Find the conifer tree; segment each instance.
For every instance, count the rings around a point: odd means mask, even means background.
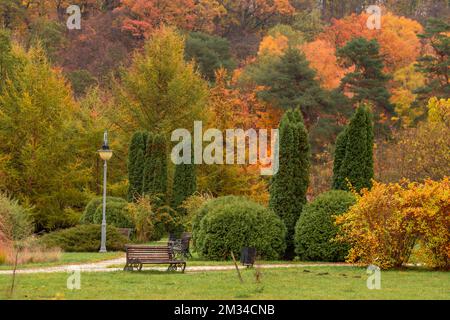
[[[335,189],[348,190],[348,182],[357,192],[362,189],[371,187],[374,174],[373,150],[374,139],[372,117],[369,107],[365,105],[361,105],[353,116],[349,125],[342,134],[337,141],[334,170],[334,177],[333,186]],[[342,148],[345,143],[345,156]]]
[[[144,133],[142,132],[136,132],[133,136],[129,147],[128,162],[128,175],[129,179],[128,200],[129,202],[136,200],[138,196],[142,193],[143,178],[144,166],[144,154],[145,150]]]
[[[195,164],[180,164],[176,165],[174,177],[173,187],[172,204],[172,208],[183,214],[184,210],[180,206],[183,202],[185,200],[195,192],[197,187],[196,179]]]
[[[307,132],[303,122],[303,118],[299,109],[286,111],[281,121],[279,129],[280,138],[279,145],[279,170],[272,180],[270,188],[270,207],[281,217],[287,228],[287,247],[285,255],[286,260],[294,258],[294,238],[295,226],[303,207],[306,202],[306,194],[309,182],[310,156],[310,147]]]
[[[368,40],[364,38],[355,38],[337,51],[337,55],[343,62],[343,66],[347,68],[354,67],[354,71],[347,74],[341,81],[341,90],[345,91],[349,91],[354,94],[353,103],[360,103],[366,101],[370,101],[376,106],[387,112],[393,112],[393,106],[389,100],[391,95],[387,89],[387,82],[391,77],[383,72],[384,62],[380,52],[380,46],[377,40]]]
[[[143,194],[153,195],[158,197],[164,202],[167,190],[167,164],[166,145],[166,141],[163,135],[148,133],[147,146],[145,155],[142,190]]]

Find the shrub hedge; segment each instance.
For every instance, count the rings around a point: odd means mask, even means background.
[[[200,209],[195,221],[193,230],[197,251],[205,258],[213,260],[221,260],[231,258],[231,250],[238,257],[242,247],[255,247],[260,257],[266,259],[278,259],[284,252],[286,248],[285,238],[286,234],[286,228],[278,216],[270,210],[243,197],[236,197],[230,196],[209,201]]]
[[[128,202],[122,198],[114,197],[107,197],[106,211],[107,223],[119,228],[132,228],[134,227],[131,216],[127,209]],[[91,200],[86,207],[82,216],[79,223],[86,224],[101,224],[102,220],[102,197],[96,197]]]
[[[348,244],[332,241],[336,236],[338,229],[334,223],[335,220],[333,216],[342,214],[348,211],[349,209],[356,201],[355,197],[349,192],[336,190],[321,194],[313,201],[305,206],[299,219],[296,225],[295,239],[296,253],[301,260],[314,261],[329,261],[331,262],[344,261],[348,253],[349,248]]]
[[[80,225],[75,227],[54,232],[45,235],[40,238],[40,242],[48,248],[58,247],[67,252],[96,252],[100,249],[101,233],[101,226],[92,224],[88,225]],[[106,245],[108,250],[113,251],[123,251],[125,245],[128,241],[118,230],[118,229],[112,226],[107,226],[107,240]]]

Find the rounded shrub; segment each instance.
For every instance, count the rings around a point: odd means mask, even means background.
[[[108,225],[114,226],[118,228],[134,228],[134,224],[131,215],[128,210],[128,203],[123,204],[122,202],[112,202],[106,205],[106,220]],[[93,221],[94,224],[101,224],[103,217],[103,208],[101,204],[97,208],[94,214]]]
[[[196,242],[196,250],[205,258],[213,260],[223,260],[231,257],[231,251],[238,257],[242,247],[255,247],[260,258],[269,259],[277,259],[283,254],[286,247],[285,240],[286,232],[286,228],[283,223],[275,213],[261,205],[242,197],[225,197],[209,201],[199,210],[199,214],[204,216],[202,218],[197,216],[197,220],[201,218],[200,222],[196,221],[193,225],[197,225],[193,231]]]
[[[80,225],[75,227],[54,232],[45,235],[40,238],[40,243],[48,248],[58,247],[67,252],[96,252],[100,249],[101,233],[101,226],[92,224],[88,225]],[[125,245],[128,241],[118,230],[118,229],[112,226],[107,226],[106,248],[110,251],[123,251]]]
[[[93,224],[94,222],[94,217],[98,207],[102,207],[103,201],[102,197],[95,197],[87,204],[83,213],[83,214],[80,219],[80,223],[85,224]],[[117,197],[106,197],[106,205],[107,209],[111,204],[121,203],[124,207],[125,206],[127,205],[127,201],[121,198]]]
[[[214,198],[208,200],[203,204],[199,208],[194,215],[191,222],[192,228],[193,243],[194,249],[196,249],[197,239],[200,234],[200,224],[202,220],[213,208],[217,208],[223,205],[239,202],[243,198],[236,196],[222,196],[224,197]]]
[[[296,225],[295,236],[295,241],[296,253],[301,260],[312,261],[326,261],[333,262],[344,261],[349,249],[349,245],[332,241],[335,237],[338,229],[335,225],[333,216],[342,214],[348,211],[351,206],[355,204],[356,200],[354,196],[350,192],[334,190],[320,195],[313,201],[305,206],[299,219]]]

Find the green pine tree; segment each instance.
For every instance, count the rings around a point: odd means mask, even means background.
[[[364,188],[371,188],[374,173],[373,150],[374,139],[372,117],[369,107],[365,105],[361,105],[352,118],[349,125],[339,137],[337,141],[334,169],[333,187],[336,189],[349,190],[348,183],[356,190],[359,191]],[[345,144],[345,156],[343,148]]]
[[[424,34],[420,35],[419,36],[430,44],[434,52],[432,55],[428,54],[423,56],[418,59],[417,70],[423,73],[427,77],[426,85],[416,90],[418,97],[416,103],[417,104],[425,105],[429,99],[434,96],[440,98],[448,98],[450,95],[450,85],[449,81],[450,73],[450,39],[449,35],[450,29],[450,23],[437,19],[430,19],[426,26]]]
[[[370,101],[377,107],[383,110],[391,113],[395,110],[389,100],[391,96],[387,88],[388,81],[391,77],[383,72],[384,64],[383,58],[380,54],[380,46],[377,40],[368,40],[364,38],[355,38],[337,51],[337,56],[343,61],[343,66],[347,68],[354,67],[354,71],[347,74],[341,81],[341,90],[350,92],[354,94],[353,103],[360,103],[366,101]]]
[[[195,193],[197,187],[195,165],[193,164],[179,164],[181,165],[176,165],[174,177],[173,187],[172,204],[172,208],[176,209],[179,213],[183,214],[186,212],[180,206],[187,198]]]
[[[330,105],[329,97],[321,87],[316,78],[316,73],[310,66],[304,54],[296,48],[289,48],[280,58],[276,57],[266,57],[247,70],[249,77],[257,84],[266,88],[258,93],[259,98],[281,108],[286,109],[294,108],[300,105],[306,117],[312,118],[322,110],[328,109]]]
[[[143,177],[144,165],[144,151],[145,153],[144,132],[136,132],[133,136],[129,147],[128,162],[128,175],[129,179],[128,200],[129,202],[136,200],[142,192]]]
[[[280,124],[279,161],[279,170],[272,180],[270,188],[270,206],[281,218],[284,222],[287,228],[287,248],[285,258],[290,259],[294,258],[294,240],[295,226],[302,210],[303,205],[306,203],[306,194],[309,183],[310,155],[310,148],[307,131],[304,125],[302,115],[299,109],[287,111],[283,117]]]

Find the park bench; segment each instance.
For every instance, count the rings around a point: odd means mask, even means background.
[[[133,271],[135,268],[141,271],[143,264],[169,264],[167,271],[176,271],[179,267],[184,272],[186,265],[186,261],[178,260],[174,257],[172,249],[168,246],[155,246],[133,245],[125,245],[126,253],[126,264],[123,271]]]
[[[192,256],[190,252],[190,242],[192,237],[191,233],[184,232],[181,237],[181,239],[172,238],[169,236],[168,246],[171,247],[175,256],[180,256],[186,259],[191,258],[192,258]]]

